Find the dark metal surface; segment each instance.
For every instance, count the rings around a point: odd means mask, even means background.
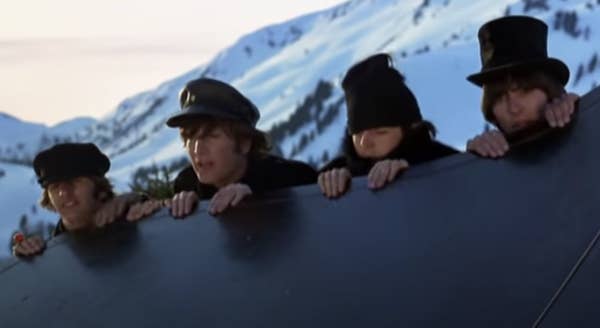
[[[504,160],[486,160],[463,154],[411,169],[403,178],[381,192],[369,192],[363,179],[354,180],[351,192],[337,201],[326,200],[314,186],[303,187],[248,202],[218,219],[207,215],[203,204],[195,216],[182,221],[170,219],[165,210],[138,225],[115,225],[94,236],[83,237],[62,236],[53,241],[44,255],[29,262],[18,262],[0,270],[0,318],[2,326],[47,327],[108,327],[112,326],[167,327],[483,327],[529,327],[540,317],[600,228],[600,186],[597,169],[600,165],[600,154],[595,143],[599,140],[600,94],[600,88],[583,99],[576,129],[519,149]],[[596,245],[542,322],[542,327],[555,327],[576,321],[581,326],[600,326],[598,286],[595,279],[600,273],[600,251]]]

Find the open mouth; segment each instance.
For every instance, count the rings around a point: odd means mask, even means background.
[[[63,209],[71,209],[77,207],[77,202],[73,201],[68,201],[64,203],[63,203],[61,207]]]

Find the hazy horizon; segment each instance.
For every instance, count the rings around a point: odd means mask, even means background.
[[[59,0],[49,4],[27,0],[3,5],[10,10],[0,12],[0,88],[0,111],[26,121],[51,125],[79,116],[101,118],[113,111],[120,102],[126,98],[157,86],[207,62],[221,50],[244,35],[264,26],[280,22],[314,11],[327,8],[342,1],[335,0],[317,1],[305,1],[301,4],[283,4],[274,0],[255,1],[251,4],[241,1],[223,0],[216,4],[182,0],[149,4],[136,0],[112,1],[84,5],[73,0]],[[180,7],[189,8],[182,11]]]

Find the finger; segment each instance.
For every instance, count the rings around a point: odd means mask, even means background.
[[[36,251],[36,253],[40,252],[45,247],[45,243],[43,239],[37,236],[36,236],[32,238],[32,244]]]
[[[378,168],[378,164],[375,164],[371,169],[369,172],[367,177],[368,185],[369,188],[373,188],[374,184],[375,176],[377,173]]]
[[[23,240],[19,245],[22,254],[25,255],[30,255],[34,253],[34,249],[33,249],[30,241],[28,240]]]
[[[119,218],[123,217],[129,207],[129,203],[126,201],[122,199],[121,200],[117,202],[116,210],[115,211],[114,216],[110,217],[110,222],[112,222]]]
[[[161,204],[160,201],[150,201],[152,202],[148,202],[147,206],[144,207],[143,212],[144,215],[150,215],[154,213],[159,209],[161,208]]]
[[[13,251],[14,255],[19,256],[26,256],[28,255],[27,251],[23,246],[22,244],[18,244],[13,247]]]
[[[140,209],[141,205],[137,204],[132,206],[131,206],[128,211],[126,216],[126,220],[131,222],[136,221],[139,219],[140,215]]]
[[[378,189],[382,188],[385,184],[388,176],[391,169],[391,161],[384,161],[380,166],[379,172],[376,176],[375,181],[375,188]]]
[[[389,171],[389,173],[387,177],[387,182],[390,182],[394,180],[400,172],[405,170],[408,169],[409,165],[407,161],[405,160],[398,160],[393,162],[395,163],[394,164]]]
[[[327,172],[326,173],[325,178],[326,196],[330,198],[334,197],[333,190],[333,174],[334,170],[332,170]]]
[[[328,188],[329,182],[329,178],[328,176],[330,171],[327,171],[320,174],[319,175],[318,181],[319,183],[319,187],[321,187],[321,192],[327,197],[329,197],[329,192]]]
[[[565,94],[560,97],[555,99],[554,99],[553,103],[550,109],[553,113],[554,118],[555,116],[556,122],[556,127],[560,127],[564,126],[563,118],[564,114],[567,110],[566,104],[565,102],[566,98],[566,94]]]
[[[554,100],[551,104],[547,105],[547,106],[544,112],[544,115],[550,127],[556,127],[558,122],[557,123],[557,118],[555,117],[554,110],[555,101]]]
[[[575,103],[571,99],[568,94],[565,94],[563,98],[561,109],[562,109],[561,114],[562,114],[561,119],[563,126],[567,125],[570,122],[572,113],[574,112],[574,107]]]
[[[219,200],[218,205],[216,209],[217,214],[222,212],[229,207],[230,204],[235,194],[235,190],[231,189],[230,189],[226,191],[228,192],[223,193]]]
[[[231,206],[234,207],[238,205],[248,194],[242,190],[241,190],[234,194],[230,203]]]
[[[178,195],[177,203],[177,212],[176,216],[179,218],[183,217],[184,216],[185,204],[185,197],[183,192]]]
[[[221,190],[214,195],[209,205],[209,214],[213,215],[218,213],[217,209],[220,207],[220,202],[225,191],[223,190]]]
[[[579,100],[579,96],[576,94],[572,93],[568,93],[567,96],[567,102],[569,105],[569,114],[572,115],[575,111],[576,106],[576,102]]]
[[[215,195],[211,201],[209,210],[209,214],[214,215],[215,215],[221,212],[223,197],[221,196],[222,194],[218,195]]]
[[[499,132],[494,132],[496,133],[491,133],[489,134],[489,138],[486,140],[488,145],[493,152],[493,156],[497,157],[502,156],[506,153],[508,145],[503,135]]]
[[[386,165],[383,165],[383,161],[375,165],[372,170],[371,180],[368,186],[372,189],[379,189],[382,185],[384,180],[387,175],[387,172]]]
[[[25,255],[23,249],[21,245],[20,244],[18,245],[14,245],[13,248],[13,255],[18,256],[20,256]]]
[[[501,156],[503,153],[502,148],[495,145],[496,141],[493,137],[489,137],[485,139],[484,139],[482,143],[482,146],[487,150],[485,151],[489,154],[488,156],[492,158],[496,158]]]
[[[178,200],[179,194],[177,194],[173,196],[171,203],[171,215],[174,217],[176,217],[176,213],[178,206]]]
[[[318,177],[317,175],[317,184],[319,185],[319,189],[321,189],[321,193],[324,195],[326,195],[325,190],[325,183],[323,181],[323,177],[325,174],[325,172],[321,172],[321,174],[320,172]]]
[[[503,154],[507,152],[510,148],[510,146],[505,136],[501,132],[497,131],[493,132],[496,136],[496,141],[499,142],[500,146],[503,151]]]
[[[182,213],[186,216],[189,215],[192,211],[194,207],[195,203],[195,198],[193,194],[194,193],[189,193],[184,196],[184,213]]]
[[[331,172],[330,183],[330,194],[332,198],[336,198],[340,195],[339,188],[339,177],[341,173],[339,169],[336,169]]]
[[[337,183],[336,181],[337,186],[337,190],[336,191],[338,196],[342,195],[347,189],[348,176],[344,168],[338,171],[337,179]]]

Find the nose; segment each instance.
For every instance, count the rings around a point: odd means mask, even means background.
[[[201,155],[205,153],[205,146],[204,142],[202,142],[201,138],[197,138],[190,141],[189,150],[190,155],[192,158],[196,158]]]
[[[360,146],[363,147],[368,147],[371,145],[372,137],[370,131],[363,131],[360,136],[359,141]]]
[[[521,113],[522,111],[522,107],[519,101],[518,102],[517,91],[510,90],[506,93],[505,97],[505,101],[507,108],[508,113],[512,114],[513,115],[517,115]]]
[[[70,194],[70,190],[69,186],[70,186],[68,183],[60,182],[58,186],[57,187],[57,193],[59,197],[65,197],[69,195]]]

